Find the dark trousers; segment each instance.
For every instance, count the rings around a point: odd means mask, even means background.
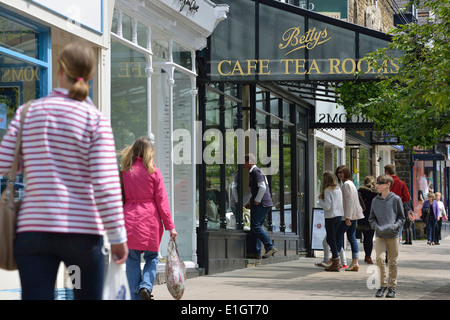
[[[370,257],[373,250],[373,240],[375,231],[372,229],[368,229],[366,230],[362,230],[363,238],[363,244],[365,255],[366,257]]]
[[[337,237],[337,231],[340,225],[342,217],[338,215],[338,217],[331,218],[327,218],[325,219],[326,239],[332,253],[332,257],[333,259],[337,259],[339,257],[339,253],[338,249],[336,235]]]
[[[263,243],[266,251],[270,250],[273,246],[273,245],[269,237],[264,230],[263,226],[266,216],[269,212],[271,208],[269,207],[264,207],[261,203],[258,205],[253,205],[251,209],[251,229],[252,233],[256,236],[256,246],[253,253],[257,255],[261,255],[261,249]]]
[[[102,296],[105,265],[105,257],[102,252],[103,242],[103,237],[94,235],[72,234],[37,232],[24,232],[17,235],[14,251],[19,272],[22,290],[22,300],[53,300],[54,296],[57,273],[61,262],[65,263],[71,273],[70,277],[74,285],[74,300],[101,300]]]

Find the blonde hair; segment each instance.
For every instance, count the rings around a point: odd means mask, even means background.
[[[337,184],[337,182],[335,176],[332,171],[326,170],[327,171],[323,172],[323,180],[322,187],[321,196],[324,196],[324,193],[325,189],[329,188],[332,189],[336,188]]]
[[[122,150],[119,154],[121,157],[120,162],[121,170],[125,172],[132,171],[133,165],[137,157],[143,158],[143,164],[150,174],[155,171],[154,166],[153,160],[154,154],[154,149],[150,139],[148,136],[142,136],[137,138],[132,146],[128,146]]]
[[[376,181],[374,176],[368,175],[364,180],[364,186],[371,188],[375,188],[376,184]]]
[[[429,192],[427,196],[429,198],[430,197],[434,200],[436,198],[434,193],[433,192]]]
[[[92,77],[95,71],[96,61],[96,56],[94,51],[91,46],[84,42],[75,41],[77,42],[72,42],[65,46],[63,50],[57,59],[59,67],[67,76],[73,82],[73,86],[69,89],[69,96],[73,99],[79,101],[85,100],[89,93],[89,87],[87,83]]]

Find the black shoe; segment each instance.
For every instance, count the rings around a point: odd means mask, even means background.
[[[386,298],[395,298],[395,290],[393,289],[389,289],[387,295],[386,293]]]
[[[150,291],[146,288],[142,288],[139,290],[139,294],[143,301],[144,300],[154,300],[153,297],[153,296]]]
[[[246,258],[249,259],[261,259],[261,256],[256,254],[248,253],[250,254],[247,254]]]
[[[375,296],[378,297],[383,297],[385,292],[387,288],[388,287],[382,287],[378,289]]]
[[[264,259],[268,258],[276,253],[279,250],[274,246],[266,252],[262,257]]]

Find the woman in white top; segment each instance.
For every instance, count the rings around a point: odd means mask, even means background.
[[[327,271],[340,271],[339,260],[339,254],[340,248],[337,248],[336,233],[341,222],[342,217],[344,214],[342,193],[336,182],[334,175],[331,171],[325,171],[323,174],[323,180],[322,191],[319,197],[319,204],[324,209],[325,225],[327,236],[327,243],[329,244],[332,254],[332,265],[324,269]]]
[[[439,219],[436,226],[437,227],[436,232],[436,245],[439,245],[439,240],[441,240],[441,231],[443,218],[447,218],[445,207],[444,203],[441,200],[441,193],[437,192],[435,194],[436,199],[435,199],[438,203],[439,213],[438,215]]]
[[[359,252],[358,242],[356,238],[356,221],[364,217],[362,208],[359,202],[359,198],[357,190],[352,180],[350,171],[347,166],[339,166],[336,170],[336,174],[339,180],[343,197],[344,217],[337,231],[337,237],[338,251],[343,245],[343,234],[347,231],[347,238],[350,243],[352,251],[352,262],[346,271],[359,271],[359,266],[358,262]]]

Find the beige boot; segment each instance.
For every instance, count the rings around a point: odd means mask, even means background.
[[[340,271],[340,267],[339,258],[335,259],[332,259],[332,263],[331,266],[325,268],[324,270],[327,271],[339,272]]]

